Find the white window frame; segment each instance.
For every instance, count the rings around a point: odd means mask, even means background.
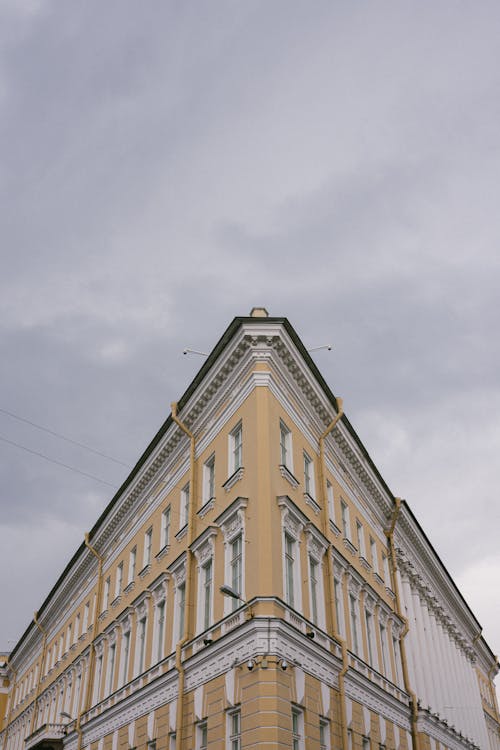
[[[203,495],[202,502],[204,504],[215,498],[215,452],[204,462],[203,469]]]
[[[137,619],[136,639],[135,648],[135,667],[134,671],[136,677],[145,671],[145,669],[147,638],[148,618],[146,612],[144,615]]]
[[[387,628],[385,623],[379,623],[379,630],[381,647],[382,661],[382,665],[381,665],[384,676],[388,677],[390,680],[390,662],[388,648],[387,632]]]
[[[155,604],[154,611],[154,630],[153,649],[154,663],[158,663],[164,658],[165,652],[164,644],[165,640],[166,605],[166,600],[163,598]]]
[[[351,639],[352,651],[363,659],[362,646],[362,642],[360,628],[359,601],[355,593],[349,592],[349,611],[350,621]]]
[[[330,725],[330,721],[324,717],[320,717],[319,721],[320,733],[320,750],[331,750],[331,745],[330,736],[331,730]]]
[[[362,523],[356,518],[356,528],[357,540],[358,554],[366,560],[366,552],[364,534],[364,528]]]
[[[348,503],[342,498],[340,498],[341,516],[341,520],[342,532],[345,539],[351,541],[350,513]]]
[[[196,541],[192,548],[194,554],[197,561],[197,578],[198,582],[197,599],[197,611],[196,623],[197,633],[201,633],[210,628],[214,621],[214,588],[215,560],[214,556],[216,531],[213,527],[208,527]],[[210,572],[210,579],[206,578],[208,569]]]
[[[339,635],[345,638],[345,625],[344,602],[344,593],[343,589],[342,576],[338,576],[334,574],[334,597],[335,611],[337,622],[337,626]]]
[[[123,631],[122,636],[120,652],[120,686],[125,685],[128,681],[128,676],[130,659],[131,629]]]
[[[190,484],[188,481],[181,490],[180,497],[180,512],[179,516],[180,520],[179,530],[183,529],[187,525],[188,521],[189,513],[189,509],[191,500],[190,495]]]
[[[377,646],[376,641],[374,625],[374,618],[372,610],[371,612],[365,605],[365,621],[367,645],[367,661],[374,669],[378,670]]]
[[[302,532],[308,521],[307,517],[297,508],[287,496],[278,497],[278,504],[281,510],[282,518],[282,554],[283,600],[296,611],[303,613],[302,594],[302,583],[301,564],[300,543]],[[288,593],[291,589],[293,593],[293,604],[290,603]],[[291,569],[293,579],[290,588],[289,573]],[[290,568],[288,558],[291,551],[292,567]],[[287,548],[287,538],[292,546]]]
[[[95,674],[94,686],[93,695],[93,705],[98,704],[100,697],[101,687],[102,667],[103,657],[102,652],[98,656],[96,661]]]
[[[314,499],[315,495],[315,488],[314,465],[313,459],[310,456],[305,450],[303,453],[304,481],[304,492]]]
[[[233,567],[232,546],[237,537],[241,537],[241,557],[240,561],[241,575],[241,589],[239,593],[243,601],[246,601],[245,548],[245,511],[248,501],[248,499],[239,497],[217,518],[215,522],[222,530],[224,541],[224,583],[229,586],[233,587]],[[227,616],[239,606],[241,606],[241,602],[228,596],[224,596],[224,616]]]
[[[382,552],[382,560],[385,586],[390,589],[391,587],[391,581],[388,556],[385,552]]]
[[[319,625],[319,604],[318,600],[320,591],[319,590],[320,562],[314,558],[311,554],[308,555],[309,575],[310,612],[310,619],[315,625]]]
[[[280,419],[280,465],[285,466],[293,475],[293,458],[292,437],[292,433],[291,431],[282,419]]]
[[[326,483],[327,487],[327,500],[329,516],[331,520],[335,521],[335,516],[334,495],[334,491],[333,484],[327,479]]]
[[[109,575],[105,580],[103,594],[102,607],[101,612],[103,613],[107,611],[109,603],[109,595],[110,591],[111,579]]]
[[[240,707],[227,711],[226,718],[226,735],[227,739],[226,744],[226,750],[241,750],[241,710]],[[236,726],[234,721],[236,718]]]
[[[231,572],[230,579],[230,586],[243,597],[242,593],[243,583],[242,573],[243,553],[243,544],[242,533],[239,533],[232,538],[229,544],[229,564]],[[234,612],[241,604],[240,600],[232,599],[232,608]]]
[[[142,568],[144,569],[151,565],[152,555],[152,543],[153,529],[151,526],[144,534],[143,562]]]
[[[81,617],[80,613],[77,613],[75,620],[75,624],[73,634],[73,644],[75,644],[78,640],[80,633],[80,627]]]
[[[129,555],[128,578],[128,584],[134,581],[136,572],[137,556],[137,546],[134,546],[130,551]]]
[[[117,567],[115,583],[115,599],[119,597],[122,592],[123,576],[123,561],[121,561]]]
[[[296,706],[292,706],[292,742],[291,746],[292,750],[305,750],[304,739],[304,710]]]
[[[377,545],[373,537],[370,536],[369,542],[370,544],[371,563],[373,572],[378,575],[379,573],[378,556]]]
[[[171,506],[170,504],[162,511],[161,521],[160,544],[160,548],[161,550],[169,546],[170,542],[171,515]]]
[[[108,658],[106,682],[106,695],[110,695],[113,691],[113,685],[115,673],[116,647],[116,643],[110,643],[108,649]]]
[[[208,744],[208,724],[206,719],[205,719],[197,723],[196,728],[196,750],[207,750]]]
[[[233,428],[229,434],[229,476],[232,476],[237,471],[243,467],[243,451],[242,428],[242,421],[240,420],[237,425]]]
[[[184,616],[185,614],[185,592],[186,570],[186,553],[183,553],[181,557],[175,560],[173,564],[168,568],[168,572],[173,580],[174,590],[172,634],[172,650],[175,650],[177,642],[183,637],[183,626],[181,635],[179,635],[183,621],[181,606],[182,601],[184,601]],[[182,599],[182,589],[184,592],[184,599]]]

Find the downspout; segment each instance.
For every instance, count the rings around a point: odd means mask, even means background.
[[[345,689],[345,676],[349,668],[347,646],[346,640],[336,631],[335,620],[333,616],[333,609],[335,597],[334,586],[334,581],[331,569],[330,550],[333,545],[329,544],[326,551],[327,557],[326,573],[327,579],[327,590],[329,598],[326,609],[330,620],[329,625],[330,634],[340,643],[342,651],[342,668],[339,674],[339,688],[342,741],[343,750],[348,750],[348,736]],[[329,515],[326,476],[325,445],[325,439],[330,434],[344,414],[342,398],[336,397],[338,411],[336,415],[319,438],[319,451],[320,459],[319,464],[321,493],[322,523],[324,536],[328,539],[329,523]]]
[[[38,611],[34,611],[34,622],[42,634],[43,638],[40,665],[38,674],[36,690],[34,700],[34,708],[30,723],[29,736],[33,733],[34,728],[37,715],[38,705],[38,700],[39,696],[44,664],[45,660],[47,639],[47,633],[41,626],[38,619]]]
[[[78,743],[77,750],[81,750],[82,744],[81,716],[90,709],[91,694],[93,683],[95,664],[95,651],[94,644],[98,634],[99,609],[101,600],[103,571],[103,558],[89,542],[89,535],[87,531],[84,536],[85,545],[96,558],[98,562],[98,576],[97,591],[95,605],[93,629],[93,637],[90,646],[88,676],[84,702],[78,714],[75,729],[78,734]]]
[[[189,505],[186,552],[185,604],[184,631],[183,635],[176,645],[176,668],[178,672],[178,692],[176,712],[176,750],[183,750],[182,723],[183,719],[185,672],[182,660],[182,648],[189,639],[191,632],[191,601],[192,553],[190,549],[193,539],[195,516],[195,437],[185,424],[181,422],[177,415],[178,404],[174,401],[171,406],[173,420],[186,435],[190,441]]]
[[[394,542],[394,532],[396,524],[401,508],[401,498],[395,496],[394,501],[395,505],[390,526],[385,532],[388,542],[389,555],[391,562],[390,570],[393,590],[395,594],[396,613],[404,623],[404,625],[400,640],[400,646],[403,677],[406,692],[409,694],[411,702],[411,729],[413,746],[414,750],[419,750],[420,745],[418,734],[418,699],[410,684],[405,645],[405,638],[409,631],[409,626],[408,619],[403,615],[397,577],[397,561]]]

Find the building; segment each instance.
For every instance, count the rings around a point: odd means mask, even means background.
[[[0,672],[9,693],[0,739],[0,750],[237,750],[241,748],[451,750],[500,750],[499,717],[493,683],[499,664],[481,634],[481,628],[404,500],[394,497],[290,323],[256,307],[248,317],[234,319],[186,391],[63,572]]]

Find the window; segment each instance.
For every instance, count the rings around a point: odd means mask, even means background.
[[[378,565],[378,560],[376,543],[374,539],[370,536],[370,546],[371,562],[374,573],[378,574],[379,570]]]
[[[343,599],[343,595],[341,582],[338,578],[334,578],[334,587],[335,605],[335,609],[338,632],[342,636],[344,636],[344,618]]]
[[[134,580],[135,576],[136,562],[137,552],[137,548],[134,546],[130,552],[129,559],[128,582],[129,584]]]
[[[392,638],[395,658],[396,674],[396,680],[398,685],[402,685],[403,680],[402,679],[402,668],[401,657],[400,644],[398,639],[394,635]]]
[[[287,604],[294,608],[294,563],[295,565],[294,554],[295,542],[289,534],[285,533],[285,597]]]
[[[156,740],[152,740],[147,742],[147,750],[156,750]]]
[[[320,718],[319,728],[320,730],[320,750],[330,750],[330,722],[326,719]]]
[[[162,549],[168,546],[170,542],[170,535],[171,513],[171,506],[169,505],[162,513],[161,521],[160,544],[160,548]]]
[[[129,653],[130,651],[130,631],[126,631],[123,635],[121,650],[121,685],[123,685],[127,682],[128,676]]]
[[[386,554],[382,552],[382,561],[383,565],[384,579],[386,587],[391,587],[391,582],[390,575],[388,558]]]
[[[107,687],[106,694],[108,695],[113,691],[113,687],[115,664],[116,644],[111,644],[109,648],[108,657],[108,664]]]
[[[100,695],[100,687],[102,671],[102,663],[103,659],[102,654],[97,658],[95,676],[94,691],[93,702],[94,704],[98,702]]]
[[[215,497],[215,455],[212,455],[205,463],[203,469],[203,504]]]
[[[172,731],[169,735],[169,750],[176,750],[176,733]]]
[[[202,594],[203,630],[205,630],[211,625],[212,593],[212,558],[202,567]]]
[[[102,612],[105,612],[108,608],[109,599],[110,585],[110,577],[107,577],[105,581],[104,588],[103,597],[102,608]]]
[[[233,539],[230,546],[231,550],[230,566],[231,574],[231,587],[241,595],[242,593],[242,537],[240,533],[235,539]],[[239,605],[239,600],[232,599],[232,606],[233,612]]]
[[[82,630],[82,634],[87,632],[89,615],[89,604],[88,601],[85,605],[84,609],[83,620]]]
[[[291,432],[281,419],[280,421],[280,463],[291,471],[293,470],[292,451],[292,442],[291,444],[292,437]]]
[[[66,640],[65,652],[67,652],[69,649],[72,643],[71,637],[72,633],[72,626],[71,622],[68,626]]]
[[[292,750],[303,750],[303,713],[300,709],[294,708],[292,710]]]
[[[227,733],[229,741],[227,746],[229,750],[241,750],[241,713],[239,709],[228,713],[228,729]]]
[[[362,739],[362,750],[370,750],[370,741],[368,737],[363,736]]]
[[[183,583],[177,588],[178,598],[178,640],[182,639],[184,632],[184,626],[185,604],[185,583]]]
[[[310,616],[313,623],[318,624],[318,566],[319,568],[318,562],[309,555],[310,590],[311,600],[311,614]]]
[[[181,489],[180,510],[180,530],[188,523],[189,510],[190,496],[190,488],[189,482]]]
[[[76,614],[75,624],[73,638],[73,643],[76,643],[79,637],[80,633],[80,613]]]
[[[138,621],[137,630],[136,653],[136,674],[139,675],[144,671],[145,661],[146,634],[147,624],[147,617],[143,617]]]
[[[163,658],[164,652],[164,637],[165,615],[165,601],[161,600],[155,607],[155,637],[156,657],[156,661],[159,662]]]
[[[196,728],[196,746],[197,750],[206,750],[208,742],[207,728],[207,724],[206,720],[199,723]]]
[[[144,539],[143,564],[143,569],[151,564],[152,538],[152,527],[145,532]]]
[[[388,666],[387,643],[387,635],[385,626],[381,623],[379,627],[380,629],[380,634],[381,646],[382,658],[383,672],[385,676],[389,676]]]
[[[359,653],[358,625],[357,601],[356,597],[351,594],[349,597],[350,599],[351,631],[352,647],[353,651],[357,654]]]
[[[327,480],[327,500],[328,506],[329,516],[333,521],[335,516],[334,511],[334,495],[333,486],[329,480]]]
[[[357,520],[356,521],[357,544],[359,555],[366,559],[366,554],[364,538],[364,532],[362,524]]]
[[[304,452],[303,456],[304,460],[304,492],[314,498],[314,485],[313,464],[312,460],[307,453]]]
[[[350,539],[350,528],[349,513],[349,509],[346,503],[341,499],[341,512],[342,532],[345,539]]]
[[[377,664],[375,658],[375,653],[373,641],[373,618],[371,613],[367,610],[365,610],[366,632],[367,641],[368,657],[368,663],[376,668]]]
[[[122,589],[123,573],[123,562],[120,562],[117,568],[115,584],[115,598],[120,597]]]
[[[229,473],[232,474],[242,467],[242,424],[240,423],[231,431],[229,438],[230,451],[229,462]]]

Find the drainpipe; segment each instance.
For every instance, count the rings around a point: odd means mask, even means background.
[[[396,612],[404,624],[403,630],[401,634],[400,643],[401,658],[403,674],[403,678],[406,692],[410,695],[411,707],[411,725],[412,741],[414,750],[420,750],[420,746],[418,734],[418,699],[410,684],[405,645],[405,638],[409,630],[409,626],[408,619],[403,615],[397,577],[397,561],[394,542],[394,532],[396,524],[401,508],[401,498],[395,496],[394,501],[395,505],[390,526],[385,532],[388,542],[389,555],[391,562],[390,572],[393,590],[395,594]]]
[[[38,701],[39,695],[46,652],[47,634],[45,630],[41,626],[38,619],[38,611],[34,611],[34,622],[42,634],[43,638],[42,645],[41,659],[38,674],[36,690],[34,700],[34,707],[30,723],[29,735],[32,734],[35,725],[38,707]]]
[[[85,545],[96,558],[98,562],[98,576],[97,591],[95,603],[93,630],[93,637],[90,646],[88,676],[84,703],[78,714],[75,729],[78,734],[78,743],[77,750],[81,750],[82,744],[81,718],[84,713],[89,710],[90,706],[93,683],[95,664],[95,651],[94,644],[98,634],[98,626],[99,608],[101,600],[103,571],[103,562],[104,558],[98,553],[94,547],[90,545],[88,531],[84,536]]]
[[[348,740],[345,687],[345,676],[349,668],[348,659],[347,643],[336,630],[333,614],[333,605],[335,598],[333,575],[331,569],[330,550],[333,545],[329,544],[326,552],[327,556],[326,574],[327,578],[327,589],[329,600],[327,608],[330,634],[340,643],[342,651],[342,668],[339,674],[339,687],[342,742],[343,750],[348,750]],[[319,453],[320,459],[319,463],[320,479],[323,535],[328,539],[329,522],[328,495],[326,481],[325,440],[338,423],[343,415],[343,399],[336,397],[338,412],[319,438]]]
[[[178,672],[178,691],[176,715],[176,744],[177,750],[183,750],[182,723],[183,719],[185,672],[182,660],[182,648],[191,636],[191,615],[192,553],[190,547],[193,540],[195,517],[195,439],[194,435],[178,417],[177,412],[178,406],[177,402],[172,402],[171,407],[173,420],[186,435],[190,441],[189,505],[186,552],[185,606],[184,629],[183,635],[176,645],[176,668]]]

